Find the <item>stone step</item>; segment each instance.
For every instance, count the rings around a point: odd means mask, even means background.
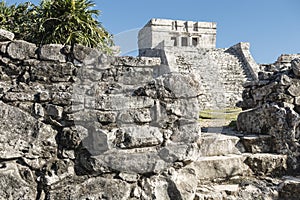
[[[237,147],[236,146],[239,140],[239,138],[235,136],[230,136],[218,133],[203,133],[197,142],[197,143],[199,147],[201,156],[215,156],[231,154],[241,154]]]
[[[272,153],[274,152],[272,146],[273,142],[272,141],[272,136],[268,135],[248,135],[246,136],[240,137],[240,141],[244,148],[244,151],[250,153]]]
[[[243,179],[237,180],[241,182],[237,184],[235,183],[231,183],[230,181],[226,183],[220,183],[218,184],[214,183],[203,185],[198,185],[196,190],[196,194],[194,200],[219,200],[230,199],[234,200],[253,199],[262,199],[267,200],[278,199],[278,188],[274,185],[269,184],[265,181],[249,177],[243,177]]]
[[[287,156],[285,155],[274,154],[266,153],[259,153],[255,154],[245,153],[247,154],[243,154],[246,158],[245,162],[250,168],[253,172],[253,173],[257,175],[278,176],[285,174],[287,170]]]
[[[293,177],[290,176],[286,177],[282,177],[285,179],[279,186],[279,195],[280,199],[298,200],[300,199],[300,177]]]
[[[225,156],[219,156],[203,157],[199,157],[197,161],[191,163],[184,167],[194,170],[198,180],[211,180],[221,178],[229,178],[233,176],[246,174],[246,173],[250,172],[248,167],[244,162],[246,158],[245,156],[241,155],[229,155]]]

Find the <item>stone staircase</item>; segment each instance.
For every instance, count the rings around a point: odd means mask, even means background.
[[[287,156],[277,154],[272,151],[272,137],[265,135],[249,135],[238,133],[226,127],[221,133],[215,133],[203,131],[202,136],[198,141],[198,145],[200,149],[198,160],[185,167],[194,170],[198,180],[198,185],[195,200],[206,200],[241,199],[299,199],[300,183],[300,178],[285,176],[287,173]]]
[[[201,108],[206,109],[229,106],[234,107],[236,102],[240,101],[243,89],[242,85],[246,80],[250,80],[251,76],[242,60],[235,54],[227,49],[197,49],[197,50],[185,52],[179,51],[172,51],[171,55],[176,57],[170,57],[169,60],[175,60],[175,63],[169,63],[169,65],[177,67],[176,71],[190,73],[194,74],[198,78],[200,83],[201,83],[203,94],[199,99],[200,105]]]

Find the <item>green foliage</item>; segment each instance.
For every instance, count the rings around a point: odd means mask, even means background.
[[[0,27],[15,33],[17,39],[21,39],[41,45],[44,44],[56,43],[68,45],[81,44],[89,47],[98,48],[107,52],[110,52],[110,47],[113,45],[111,36],[102,26],[100,22],[96,19],[99,15],[101,11],[92,9],[90,9],[96,5],[91,1],[87,0],[44,0],[37,6],[29,2],[21,4],[9,6],[3,0],[0,3]]]

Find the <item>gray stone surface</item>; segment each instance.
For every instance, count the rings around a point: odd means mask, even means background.
[[[13,33],[3,29],[0,29],[0,41],[10,41],[14,39],[14,34]]]
[[[300,186],[300,180],[299,178],[291,177],[284,177],[285,179],[280,185],[280,190],[279,194],[280,198],[284,199],[288,199],[295,200],[299,198]]]
[[[196,175],[198,180],[207,180],[219,178],[227,178],[232,177],[238,175],[242,175],[248,173],[249,168],[248,167],[244,162],[246,158],[242,155],[229,155],[225,156],[221,156],[201,157],[196,161],[184,167],[195,170]]]
[[[50,158],[56,154],[57,145],[55,139],[57,133],[52,127],[41,122],[32,117],[28,114],[24,112],[19,109],[0,102],[0,131],[0,151],[1,149],[0,159],[12,159],[22,157],[33,159],[45,159]]]
[[[255,174],[260,175],[267,175],[280,176],[286,172],[287,168],[287,156],[285,155],[280,155],[260,153],[258,154],[252,154],[246,155],[247,159],[246,158],[245,162],[251,169]]]
[[[119,129],[117,133],[116,132],[118,141],[116,145],[122,148],[135,148],[153,146],[161,145],[163,141],[163,136],[159,128],[155,127],[147,126],[131,126],[127,127],[124,127]]]
[[[239,140],[239,138],[235,136],[227,136],[222,134],[216,133],[202,133],[200,138],[198,139],[197,143],[199,147],[201,157],[202,156],[217,156],[231,154],[240,154],[240,153],[236,146]]]
[[[35,199],[37,191],[36,190],[37,185],[34,179],[35,179],[33,174],[32,173],[29,168],[25,167],[22,167],[15,163],[9,162],[5,163],[1,163],[0,174],[0,193],[1,199],[21,199],[28,200]]]
[[[64,46],[59,44],[46,44],[48,45],[43,45],[40,49],[39,55],[40,59],[45,60],[51,60],[61,62],[66,62],[66,56],[62,53]]]
[[[37,57],[36,52],[37,48],[35,44],[29,43],[25,41],[19,40],[14,40],[9,44],[7,48],[7,52],[10,57],[14,59],[23,60]]]

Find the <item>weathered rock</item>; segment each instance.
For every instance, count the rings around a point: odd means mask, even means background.
[[[118,72],[117,78],[119,83],[127,85],[138,85],[149,82],[150,81],[153,79],[154,75],[153,73],[154,73],[152,68],[148,68],[144,67],[145,68],[137,67],[136,68],[130,67],[124,67],[120,68],[117,68]]]
[[[201,131],[200,126],[200,125],[196,120],[196,122],[193,120],[180,119],[176,121],[175,120],[173,131],[173,133],[170,139],[173,141],[171,142],[177,142],[192,143],[196,141],[200,136]]]
[[[155,102],[151,99],[147,97],[132,96],[128,96],[116,95],[114,96],[97,96],[95,100],[95,108],[101,110],[117,110],[130,109],[149,108],[153,106]]]
[[[64,45],[58,44],[45,44],[47,45],[43,45],[40,49],[39,55],[40,59],[45,60],[55,61],[62,62],[66,62],[66,57],[62,52],[63,47],[64,49]]]
[[[242,175],[246,173],[248,173],[248,167],[244,162],[246,158],[244,156],[240,155],[229,155],[227,156],[220,156],[202,157],[198,158],[198,160],[184,167],[185,168],[189,168],[194,169],[198,180],[210,180],[218,178],[227,178],[232,177],[238,175]]]
[[[189,99],[187,99],[173,100],[175,101],[171,103],[166,105],[166,111],[169,112],[170,112],[175,115],[181,117],[188,119],[198,119],[199,117],[199,112],[197,112],[199,109],[199,104],[197,99],[193,98]]]
[[[143,123],[152,122],[151,113],[150,109],[131,109],[129,110],[121,110],[118,115],[117,119],[118,123]]]
[[[45,115],[44,109],[41,104],[37,103],[36,102],[33,106],[33,114],[38,117],[44,117]]]
[[[0,152],[1,150],[0,159],[9,159],[21,157],[33,158],[50,158],[56,154],[57,145],[55,140],[56,132],[52,127],[41,122],[32,117],[28,114],[24,112],[19,109],[0,102],[0,138]]]
[[[115,65],[124,66],[122,65],[133,67],[149,67],[160,66],[161,62],[161,59],[159,58],[140,57],[135,58],[127,56],[123,56],[121,57],[117,57],[115,62],[114,63]]]
[[[115,179],[104,178],[100,177],[94,177],[87,180],[80,180],[76,182],[72,182],[71,184],[67,182],[63,182],[52,186],[49,192],[49,197],[52,199],[58,199],[65,200],[72,199],[70,200],[83,199],[114,199],[125,200],[130,199],[131,185],[123,181]]]
[[[295,59],[291,62],[292,68],[293,73],[298,77],[300,77],[300,59],[298,58],[299,59]]]
[[[246,136],[241,138],[241,143],[243,144],[243,148],[244,146],[246,152],[253,153],[271,153],[274,151],[273,148],[273,140],[272,136],[268,135],[248,135]]]
[[[139,148],[152,146],[156,146],[162,144],[163,140],[163,136],[159,129],[160,128],[148,126],[129,126],[127,127],[123,127],[117,130],[116,134],[117,140],[116,146],[123,148]]]
[[[289,94],[290,94],[295,97],[296,97],[300,96],[300,91],[299,86],[300,88],[300,82],[297,82],[295,83],[288,88],[288,90]]]
[[[295,112],[295,111],[288,107],[283,108],[276,105],[265,104],[262,107],[252,110],[241,113],[238,117],[237,124],[238,129],[246,133],[265,134],[270,135],[274,137],[273,142],[272,148],[275,152],[283,154],[290,154],[291,156],[295,156],[299,150],[296,146],[300,143],[296,137],[299,118],[299,114]],[[298,165],[295,159],[293,162],[288,164],[295,167]],[[292,148],[292,151],[288,150]]]
[[[11,32],[7,31],[3,29],[0,29],[0,41],[10,41],[14,39],[14,34]]]
[[[85,65],[98,65],[99,61],[99,57],[101,54],[98,50],[91,48],[80,45],[75,45],[73,51],[74,58],[81,62]]]
[[[191,144],[170,143],[169,143],[159,151],[159,154],[160,158],[167,162],[172,163],[180,161],[194,161],[198,159],[199,157],[199,151],[197,145],[193,143]]]
[[[68,82],[70,78],[73,74],[73,72],[75,68],[73,64],[69,62],[67,63],[58,63],[60,64],[53,62],[42,61],[36,64],[37,65],[32,66],[30,70],[31,80],[35,80],[49,82],[51,81],[56,82]]]
[[[95,172],[104,172],[107,170],[111,169],[114,171],[133,173],[143,174],[152,173],[159,173],[163,171],[169,164],[165,162],[158,156],[157,152],[144,152],[138,153],[122,150],[124,151],[118,151],[108,152],[105,154],[100,155],[91,157],[92,162],[88,163],[80,163],[88,169],[91,168]]]
[[[278,175],[276,176],[281,175],[285,173],[287,169],[287,157],[286,155],[282,155],[268,154],[260,153],[258,154],[246,154],[247,158],[245,162],[251,169],[255,174],[260,175]]]
[[[279,193],[280,198],[285,199],[295,200],[299,199],[300,185],[300,180],[299,178],[291,177],[285,177],[285,181],[280,184]]]
[[[36,189],[37,185],[33,174],[29,168],[25,167],[23,167],[15,163],[11,162],[1,162],[0,165],[1,165],[0,170],[0,193],[1,199],[21,199],[28,200],[35,199],[37,193]]]
[[[37,57],[36,52],[37,48],[36,45],[22,40],[14,40],[9,44],[7,48],[7,52],[10,57],[14,59],[20,60],[24,60]]]
[[[170,199],[179,199],[194,200],[195,195],[198,183],[197,177],[194,170],[189,168],[186,168],[179,170],[173,174],[172,175],[170,179],[172,180],[169,182],[168,191],[170,192],[168,192]]]
[[[139,177],[139,175],[137,174],[132,173],[120,172],[118,176],[124,181],[131,183],[137,182]]]
[[[239,140],[239,138],[235,136],[227,136],[222,134],[216,133],[203,133],[199,139],[198,139],[197,143],[199,147],[200,155],[203,156],[216,156],[232,154],[240,154],[240,153],[236,146]]]
[[[48,104],[46,107],[47,114],[55,119],[61,119],[63,114],[63,107],[58,106],[54,105]]]

